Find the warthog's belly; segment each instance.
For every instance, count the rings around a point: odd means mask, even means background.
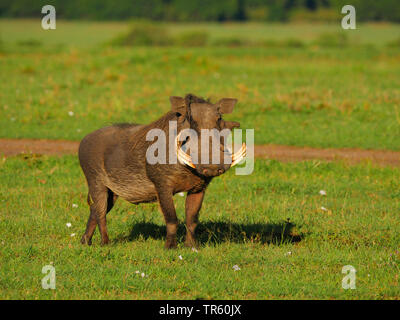
[[[132,203],[152,202],[157,200],[157,194],[154,185],[151,181],[146,178],[144,179],[142,175],[136,177],[134,176],[127,179],[116,180],[109,176],[105,185],[116,194],[122,198]]]

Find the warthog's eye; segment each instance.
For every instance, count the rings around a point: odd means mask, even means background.
[[[220,130],[223,126],[223,121],[221,116],[220,115],[217,121],[217,125]]]

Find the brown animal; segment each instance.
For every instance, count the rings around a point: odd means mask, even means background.
[[[178,221],[173,200],[173,194],[180,192],[187,192],[185,207],[187,232],[185,246],[196,246],[195,231],[198,221],[198,217],[206,189],[212,178],[223,173],[231,167],[232,163],[210,164],[192,164],[192,158],[178,147],[178,163],[150,164],[146,160],[146,150],[155,142],[146,140],[146,134],[152,129],[160,129],[164,131],[169,142],[169,121],[177,121],[177,132],[190,128],[194,130],[201,136],[201,129],[232,129],[240,124],[236,122],[227,122],[222,119],[222,114],[231,113],[237,100],[225,98],[215,104],[190,94],[184,98],[178,97],[170,97],[172,110],[159,119],[149,125],[127,124],[117,124],[100,129],[89,134],[81,141],[79,148],[79,161],[88,183],[88,201],[90,208],[90,214],[85,232],[82,237],[81,243],[90,245],[97,224],[100,231],[102,244],[109,243],[106,222],[106,215],[112,208],[119,196],[132,203],[136,204],[158,200],[165,219],[167,232],[165,248],[176,248],[176,236]],[[243,158],[243,148],[240,156],[230,154],[234,163]],[[230,152],[223,145],[221,140],[220,157]],[[168,156],[170,146],[167,142],[166,148]]]

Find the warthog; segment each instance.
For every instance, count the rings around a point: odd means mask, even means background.
[[[112,208],[119,196],[134,204],[152,202],[158,200],[165,219],[167,232],[165,248],[176,248],[176,236],[178,221],[173,200],[173,195],[180,192],[187,192],[185,208],[187,232],[185,246],[195,246],[195,229],[198,223],[198,217],[204,196],[205,190],[212,178],[223,173],[245,157],[246,148],[244,143],[240,150],[234,154],[226,147],[221,136],[218,141],[219,159],[228,155],[231,161],[205,164],[203,160],[209,155],[202,155],[202,163],[194,163],[191,156],[201,149],[192,148],[190,155],[182,150],[189,139],[180,141],[184,129],[191,129],[199,135],[199,142],[202,137],[204,129],[230,130],[241,125],[237,122],[230,122],[222,120],[222,114],[231,113],[237,100],[228,98],[222,99],[215,104],[190,94],[183,97],[170,97],[172,110],[159,119],[147,125],[131,124],[117,124],[100,129],[89,134],[81,141],[79,148],[79,160],[88,184],[88,196],[87,200],[90,207],[90,214],[87,224],[86,230],[81,239],[82,244],[90,244],[97,224],[100,231],[102,244],[107,244],[109,240],[106,223],[106,215]],[[166,155],[172,149],[178,161],[172,162],[150,164],[146,157],[147,151],[154,141],[148,141],[147,134],[153,129],[159,129],[166,133]],[[171,121],[175,121],[178,135],[170,138],[169,125]],[[167,141],[175,141],[172,145]]]

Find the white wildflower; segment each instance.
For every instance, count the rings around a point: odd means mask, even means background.
[[[327,194],[325,190],[320,190],[319,193],[321,195],[326,196],[326,194]]]
[[[68,114],[68,115],[72,117],[73,115],[74,117],[74,112],[73,111],[69,111]]]
[[[76,204],[72,204],[72,208],[78,208],[78,205]]]
[[[234,265],[233,268],[236,272],[237,271],[241,270],[239,266],[238,265]]]
[[[72,224],[68,222],[67,224],[66,222],[66,225],[69,229],[72,225]]]

